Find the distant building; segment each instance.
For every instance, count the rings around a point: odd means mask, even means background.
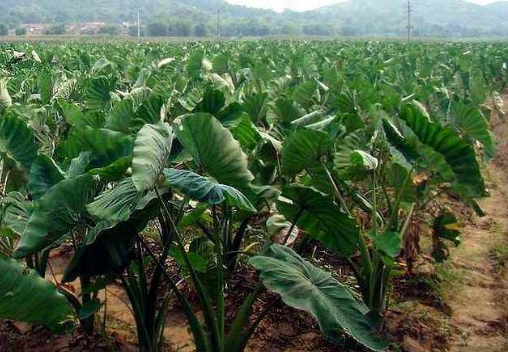
[[[44,24],[23,24],[19,27],[24,28],[25,28],[27,32],[27,35],[40,35],[44,34],[45,28],[46,30],[46,25]]]
[[[74,33],[81,34],[97,34],[98,30],[106,26],[106,22],[86,22],[88,23],[77,24],[75,25],[75,29],[73,31]]]

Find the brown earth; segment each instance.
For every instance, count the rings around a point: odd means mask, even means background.
[[[506,258],[497,258],[495,253],[500,250],[505,251],[508,245],[508,121],[504,118],[493,116],[492,126],[499,143],[499,151],[497,156],[486,173],[491,196],[481,201],[480,205],[488,215],[475,221],[464,229],[463,243],[452,254],[452,263],[461,270],[466,279],[455,298],[450,300],[450,305],[452,312],[450,324],[459,331],[454,336],[450,352],[508,352],[508,271],[501,267]],[[508,104],[507,98],[504,104]],[[507,252],[501,253],[506,256]]]

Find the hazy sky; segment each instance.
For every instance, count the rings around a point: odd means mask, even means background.
[[[348,0],[225,0],[233,4],[245,5],[247,6],[265,8],[270,8],[275,10],[280,11],[287,8],[299,11],[313,9],[317,8],[321,6],[340,2]],[[479,4],[486,4],[496,2],[500,0],[465,0],[467,1]]]

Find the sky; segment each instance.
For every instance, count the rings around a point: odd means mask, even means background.
[[[225,0],[230,3],[235,4],[261,8],[269,8],[277,11],[281,11],[287,8],[292,10],[299,11],[309,10],[317,8],[321,6],[342,2],[348,0]],[[480,4],[486,4],[496,2],[500,0],[464,0],[466,1],[475,3]]]

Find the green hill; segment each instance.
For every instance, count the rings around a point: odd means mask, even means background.
[[[406,32],[406,13],[404,9],[405,0],[353,0],[305,12],[284,11],[283,13],[232,5],[222,0],[0,0],[0,22],[14,28],[27,23],[65,24],[73,23],[104,22],[114,25],[135,23],[139,6],[145,35],[215,35],[217,10],[221,8],[221,33],[226,36],[307,35],[317,36],[332,35],[397,37],[404,36]],[[485,6],[477,5],[459,0],[413,0],[413,23],[415,36],[430,37],[508,37],[508,2],[500,2]]]

